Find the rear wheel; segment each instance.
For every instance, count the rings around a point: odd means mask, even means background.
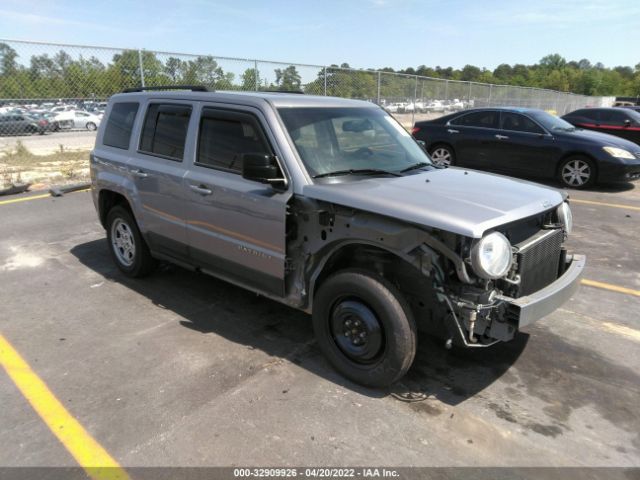
[[[92,122],[88,122],[86,125],[86,129],[90,131],[95,131],[97,128],[96,124]]]
[[[321,286],[314,300],[313,317],[314,331],[320,347],[327,359],[341,374],[357,383],[373,387],[388,386],[401,378],[411,366],[416,352],[416,327],[410,307],[398,289],[384,278],[363,270],[343,270],[329,277]]]
[[[121,206],[115,206],[109,212],[107,216],[107,235],[110,251],[113,259],[119,269],[125,274],[131,277],[142,277],[147,275],[154,269],[156,262],[150,253],[148,247],[141,234],[133,217],[129,211]]]
[[[448,167],[454,164],[455,160],[455,155],[453,149],[447,145],[436,145],[430,152],[430,156],[435,164],[439,166]]]
[[[591,160],[584,157],[572,157],[567,159],[560,165],[559,172],[559,178],[563,185],[569,187],[578,189],[585,188],[593,184],[596,178],[596,171],[594,163]]]

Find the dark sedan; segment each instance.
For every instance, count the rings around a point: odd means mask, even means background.
[[[562,118],[573,125],[580,128],[607,133],[624,138],[640,145],[640,113],[628,108],[623,108],[613,107],[611,108],[590,108],[580,109],[565,115]]]
[[[541,110],[503,107],[466,110],[428,121],[416,122],[412,133],[417,140],[423,141],[434,163],[447,166],[454,165],[521,176],[551,178],[558,178],[566,187],[583,188],[598,182],[632,181],[640,177],[640,147],[634,143],[610,135],[579,129],[561,119]]]
[[[0,115],[0,134],[7,135],[40,134],[44,134],[49,128],[49,122],[45,119],[40,119],[24,114],[11,113]]]

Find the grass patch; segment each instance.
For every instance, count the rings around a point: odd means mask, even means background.
[[[7,187],[24,182],[49,184],[88,179],[89,175],[89,150],[80,151],[66,150],[61,145],[59,151],[45,155],[35,155],[18,140],[13,147],[5,149],[0,155],[0,182],[2,187]]]

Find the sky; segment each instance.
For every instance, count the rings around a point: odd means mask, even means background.
[[[493,69],[501,63],[535,63],[548,54],[557,52],[569,60],[589,59],[592,63],[601,62],[608,67],[620,65],[634,66],[640,62],[640,0],[509,0],[326,0],[322,1],[252,0],[158,0],[153,2],[120,0],[80,2],[73,1],[1,0],[0,5],[0,38],[5,39],[133,48],[322,65],[347,63],[356,68],[404,68],[422,65],[460,68],[467,64]]]

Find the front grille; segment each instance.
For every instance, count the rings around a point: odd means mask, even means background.
[[[562,229],[556,229],[552,230],[543,230],[529,239],[516,246],[519,250],[517,254],[518,270],[521,281],[518,296],[525,296],[541,289],[553,282],[558,277],[559,265],[561,254],[561,248],[564,236]]]

